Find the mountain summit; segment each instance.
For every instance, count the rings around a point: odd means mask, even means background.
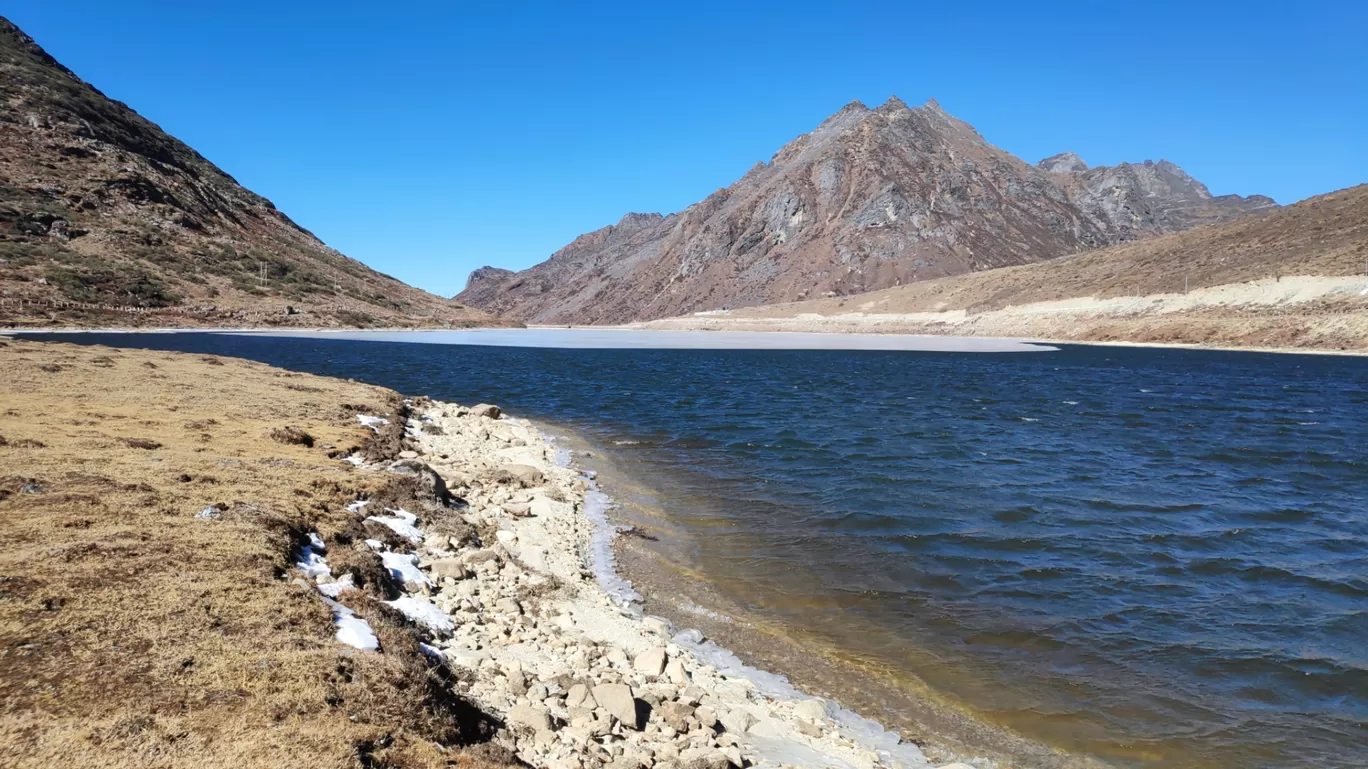
[[[538,323],[619,323],[725,308],[856,293],[928,279],[1024,263],[1233,218],[1277,205],[1267,197],[1211,196],[1203,186],[1168,162],[1090,168],[1070,152],[1033,166],[985,141],[972,126],[946,113],[934,100],[913,108],[894,96],[875,109],[852,101],[807,134],[798,137],[728,187],[669,217],[631,214],[618,224],[581,236],[538,266],[493,280],[486,269],[455,299],[511,318]]]
[[[56,61],[16,26],[0,17],[0,249],[0,324],[164,325],[455,326],[484,325],[494,322],[487,314],[418,290],[338,253],[200,155],[122,103],[111,100]]]

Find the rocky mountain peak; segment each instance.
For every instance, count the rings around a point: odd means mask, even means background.
[[[905,102],[895,95],[890,97],[874,111],[881,113],[901,112],[910,111],[910,107]]]
[[[478,285],[482,283],[498,283],[514,275],[516,273],[510,270],[486,265],[476,269],[470,273],[467,282],[467,287]]]
[[[459,296],[466,303],[521,320],[537,322],[614,323],[835,294],[846,295],[938,277],[1035,261],[1185,227],[1207,218],[1233,218],[1249,208],[1243,200],[1205,199],[1160,164],[1091,169],[1074,153],[1064,153],[1034,166],[988,143],[973,127],[946,113],[934,99],[914,108],[893,96],[874,110],[854,101],[786,145],[767,163],[758,163],[739,180],[674,215],[651,220],[637,219],[581,236],[543,263],[497,284],[473,285]]]
[[[1056,174],[1079,173],[1088,170],[1088,166],[1080,156],[1073,152],[1065,152],[1043,159],[1038,163],[1038,167],[1050,173]]]
[[[637,229],[654,225],[661,221],[664,217],[659,212],[645,213],[632,212],[624,215],[615,226],[618,228]]]

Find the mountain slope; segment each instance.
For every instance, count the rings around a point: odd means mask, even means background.
[[[489,269],[478,271],[458,300],[511,318],[540,323],[617,323],[721,308],[787,301],[831,293],[840,295],[1039,260],[1237,216],[1276,205],[1267,198],[1214,197],[1170,163],[1091,169],[1082,164],[1045,170],[988,144],[971,126],[947,114],[933,101],[913,109],[894,98],[874,110],[853,102],[735,182],[676,215],[630,214],[617,224],[580,237],[538,266],[510,275]]]
[[[1201,343],[1241,346],[1368,350],[1368,185],[1361,185],[1212,227],[1201,228],[1031,264],[945,278],[852,296],[751,308],[703,317],[682,317],[649,324],[661,328],[957,334],[1104,341]]]
[[[495,323],[489,315],[405,285],[335,251],[191,149],[121,103],[109,99],[52,58],[12,23],[0,18],[0,266],[0,324],[62,323],[132,325],[303,325],[468,326]]]

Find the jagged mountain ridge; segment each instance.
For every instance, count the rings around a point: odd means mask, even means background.
[[[674,215],[629,214],[617,224],[583,235],[534,268],[511,274],[485,267],[455,299],[504,316],[535,323],[614,323],[658,318],[700,311],[863,292],[922,280],[1035,261],[1232,218],[1276,205],[1266,197],[1214,196],[1169,162],[1088,169],[1078,156],[1056,156],[1035,167],[985,141],[971,126],[947,114],[934,100],[912,109],[895,97],[874,110],[854,101],[726,188]]]
[[[336,252],[199,154],[127,106],[109,98],[58,62],[14,24],[0,17],[0,288],[0,324],[157,325],[463,326],[499,323],[487,314],[414,288]]]

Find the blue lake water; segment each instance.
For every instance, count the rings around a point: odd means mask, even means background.
[[[445,400],[498,402],[508,412],[572,428],[649,486],[672,533],[673,557],[693,571],[711,574],[732,605],[795,627],[870,663],[905,672],[978,714],[1053,745],[1134,766],[1368,767],[1368,358],[1072,346],[1034,353],[798,350],[550,349],[179,334],[175,335],[49,335],[71,341],[236,355],[303,371],[346,377]]]

